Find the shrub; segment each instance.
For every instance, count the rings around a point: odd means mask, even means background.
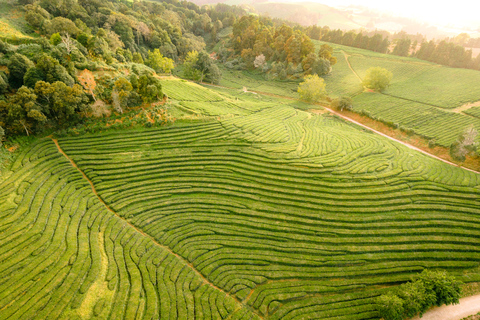
[[[351,110],[353,107],[353,102],[351,98],[349,97],[339,97],[341,98],[336,98],[332,101],[331,106],[336,109],[342,111],[346,109],[347,110]]]
[[[316,75],[309,75],[305,77],[305,81],[300,84],[297,90],[299,94],[301,99],[310,102],[317,102],[326,96],[326,93],[324,80]]]
[[[369,68],[366,72],[366,75],[362,82],[365,87],[377,91],[382,91],[386,89],[389,85],[393,75],[390,71],[380,67]]]

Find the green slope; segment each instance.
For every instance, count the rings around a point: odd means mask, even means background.
[[[377,53],[366,50],[328,43],[334,48],[338,62],[333,68],[332,74],[325,76],[327,88],[333,95],[348,95],[354,97],[354,110],[365,113],[390,125],[412,130],[416,133],[430,139],[434,139],[437,144],[448,147],[466,127],[472,124],[480,131],[480,119],[473,110],[456,111],[465,103],[480,101],[480,91],[473,83],[480,83],[480,71],[446,67],[417,59]],[[381,67],[393,72],[393,77],[390,87],[381,94],[368,92],[364,92],[360,80],[370,67]],[[325,42],[314,41],[317,47]]]
[[[199,319],[378,319],[373,299],[391,286],[406,280],[424,268],[445,268],[467,281],[480,281],[478,270],[480,229],[480,176],[440,162],[328,115],[317,115],[291,108],[290,101],[272,100],[266,103],[233,91],[217,91],[171,79],[163,85],[168,94],[194,112],[217,116],[209,121],[182,123],[159,129],[115,131],[60,139],[59,144],[67,156],[60,154],[51,139],[41,140],[18,157],[8,178],[0,184],[0,269],[3,276],[0,282],[0,319],[50,318]],[[79,170],[71,166],[66,156],[75,162]],[[97,195],[80,171],[91,181]]]

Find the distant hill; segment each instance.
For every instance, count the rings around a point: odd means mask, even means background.
[[[322,26],[327,25],[331,28],[338,29],[357,29],[363,27],[363,25],[357,23],[350,19],[348,13],[323,4],[310,2],[296,3],[262,2],[264,3],[256,3],[252,5],[259,13],[271,16],[271,17],[280,18],[295,22],[305,26],[314,25],[318,25]]]
[[[361,6],[352,6],[335,8],[324,4],[313,2],[292,2],[288,0],[192,0],[192,2],[198,5],[202,5],[220,3],[241,6],[251,12],[267,15],[273,18],[279,18],[288,20],[306,26],[314,25],[323,26],[327,26],[332,29],[353,30],[362,28],[368,31],[383,30],[393,33],[398,32],[402,30],[410,34],[414,34],[418,33],[424,35],[429,39],[440,38],[457,35],[463,32],[469,33],[471,37],[478,37],[480,34],[471,30],[455,29],[437,26],[417,21],[407,17],[401,17],[378,11],[373,8],[369,8]]]

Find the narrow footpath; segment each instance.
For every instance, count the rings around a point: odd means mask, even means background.
[[[438,307],[428,310],[421,318],[417,317],[411,319],[413,320],[460,320],[471,315],[474,315],[480,312],[480,295],[472,296],[460,299],[460,304]]]

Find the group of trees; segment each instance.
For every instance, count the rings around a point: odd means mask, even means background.
[[[0,125],[5,131],[6,135],[18,134],[23,132],[28,135],[43,130],[46,124],[50,123],[57,126],[61,126],[78,118],[78,113],[87,111],[89,100],[83,89],[80,85],[76,84],[69,86],[59,80],[52,83],[41,81],[37,81],[33,89],[23,86],[14,94],[9,96],[6,100],[0,100]]]
[[[461,291],[461,282],[455,279],[456,278],[445,271],[431,271],[426,269],[412,281],[402,284],[396,289],[378,297],[376,301],[379,314],[385,320],[402,320],[411,318],[418,314],[422,315],[426,311],[433,306],[437,306],[455,304],[459,302]]]
[[[460,134],[456,141],[453,142],[450,147],[450,154],[452,158],[456,161],[462,162],[465,161],[467,155],[473,153],[477,150],[477,146],[478,144],[475,140],[478,134],[478,133],[474,126],[472,125],[466,128],[462,134]]]
[[[8,68],[7,72],[0,71],[0,98],[1,102],[0,123],[2,135],[31,134],[47,127],[62,127],[80,120],[79,113],[87,114],[89,102],[104,108],[105,103],[112,105],[117,112],[123,112],[127,107],[163,98],[161,83],[151,73],[152,68],[155,72],[170,73],[178,60],[186,58],[189,52],[194,52],[195,59],[186,62],[192,65],[200,80],[218,82],[220,75],[219,70],[204,50],[207,41],[215,42],[218,30],[235,24],[238,16],[244,13],[243,9],[224,5],[201,8],[190,2],[173,0],[161,2],[144,2],[85,0],[81,1],[57,0],[18,0],[26,13],[26,20],[42,37],[25,44],[14,46],[0,40],[0,63]],[[77,69],[95,70],[106,63],[118,70],[139,68],[130,76],[112,78],[108,75],[97,80],[89,70],[82,71],[77,78]],[[145,64],[148,68],[137,64]]]
[[[195,50],[199,51],[205,48],[205,39],[214,42],[218,31],[223,28],[231,26],[239,15],[244,13],[242,8],[222,5],[202,8],[190,2],[172,0],[161,2],[146,2],[85,0],[76,2],[67,0],[37,1],[19,0],[25,4],[27,22],[42,34],[49,37],[54,34],[64,32],[80,43],[93,54],[107,59],[116,58],[118,49],[129,51],[131,55],[136,52],[140,53],[145,60],[149,50],[159,49],[162,55],[176,61],[185,57],[188,52]]]
[[[345,32],[339,29],[332,30],[327,27],[310,26],[304,31],[313,39],[349,46],[360,48],[383,53],[387,53],[390,42],[388,38],[379,33],[376,33],[371,36],[366,35],[363,31],[358,32],[352,31]]]
[[[199,53],[197,51],[193,51],[188,53],[184,63],[183,76],[188,79],[190,79],[201,82],[208,82],[216,84],[220,81],[221,73],[219,69],[213,61],[213,60],[207,52],[203,51]]]
[[[468,68],[480,70],[480,55],[473,59],[472,58],[472,50],[466,50],[463,46],[453,43],[454,42],[440,41],[438,44],[432,41],[422,43],[419,49],[414,55],[420,59],[429,61],[448,66],[459,68]]]
[[[301,77],[310,74],[324,75],[331,71],[331,67],[336,61],[331,54],[332,49],[330,47],[330,54],[325,56],[325,51],[315,55],[315,49],[312,41],[300,28],[296,29],[284,24],[277,26],[270,18],[250,16],[243,16],[234,24],[231,39],[219,52],[219,57],[225,61],[230,60],[226,63],[226,67],[252,69],[256,68],[271,75],[271,78],[285,79],[289,76]]]
[[[403,31],[393,34],[383,31],[375,31],[372,36],[361,30],[357,32],[352,30],[346,32],[339,29],[333,30],[327,27],[310,26],[304,29],[305,33],[313,39],[325,41],[369,50],[384,53],[388,53],[392,43],[393,47],[391,54],[402,56],[411,56],[443,65],[452,67],[473,69],[480,70],[480,54],[476,58],[472,58],[472,50],[465,48],[472,47],[480,47],[480,40],[471,38],[466,34],[461,34],[453,38],[449,38],[439,41],[427,41],[421,34],[411,35]]]

